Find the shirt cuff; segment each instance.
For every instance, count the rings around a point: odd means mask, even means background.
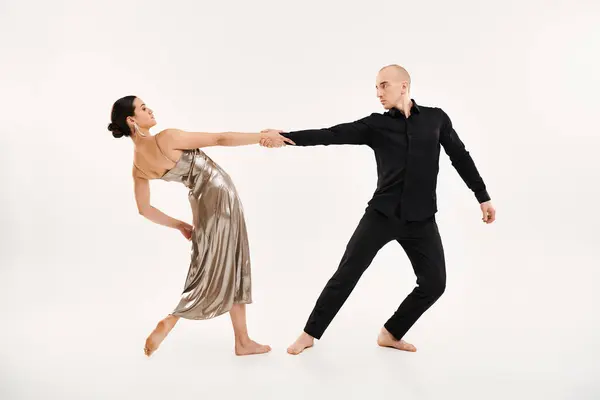
[[[483,191],[476,192],[475,195],[477,199],[480,204],[491,200],[491,199],[487,191],[485,190],[481,190]]]

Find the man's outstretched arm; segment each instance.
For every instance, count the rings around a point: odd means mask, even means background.
[[[370,132],[370,127],[366,122],[366,118],[352,122],[339,124],[328,128],[314,129],[285,132],[280,131],[282,136],[290,139],[298,146],[333,145],[370,145],[371,141]],[[264,145],[266,143],[260,142]]]

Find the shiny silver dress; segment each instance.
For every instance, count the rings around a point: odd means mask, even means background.
[[[230,176],[200,149],[184,151],[176,165],[160,178],[165,181],[180,182],[189,188],[188,196],[192,210],[194,230],[192,236],[191,262],[181,298],[172,314],[183,318],[196,320],[214,318],[229,311],[234,303],[248,304],[252,302],[251,283],[251,265],[247,232],[242,204]]]

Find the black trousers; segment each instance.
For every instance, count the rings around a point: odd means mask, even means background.
[[[358,225],[349,242],[337,270],[327,283],[318,300],[306,324],[304,331],[319,340],[352,291],[360,278],[380,249],[392,240],[398,241],[410,260],[417,278],[417,285],[383,326],[399,341],[426,310],[431,307],[444,292],[446,283],[446,274],[444,252],[436,221],[434,216],[422,221],[403,221],[387,216],[372,208],[368,208]]]

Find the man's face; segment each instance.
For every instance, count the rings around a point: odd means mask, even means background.
[[[378,73],[376,80],[376,84],[377,96],[385,110],[389,110],[399,104],[402,97],[404,95],[408,92],[408,81],[402,77],[403,76],[392,68],[385,68]]]

